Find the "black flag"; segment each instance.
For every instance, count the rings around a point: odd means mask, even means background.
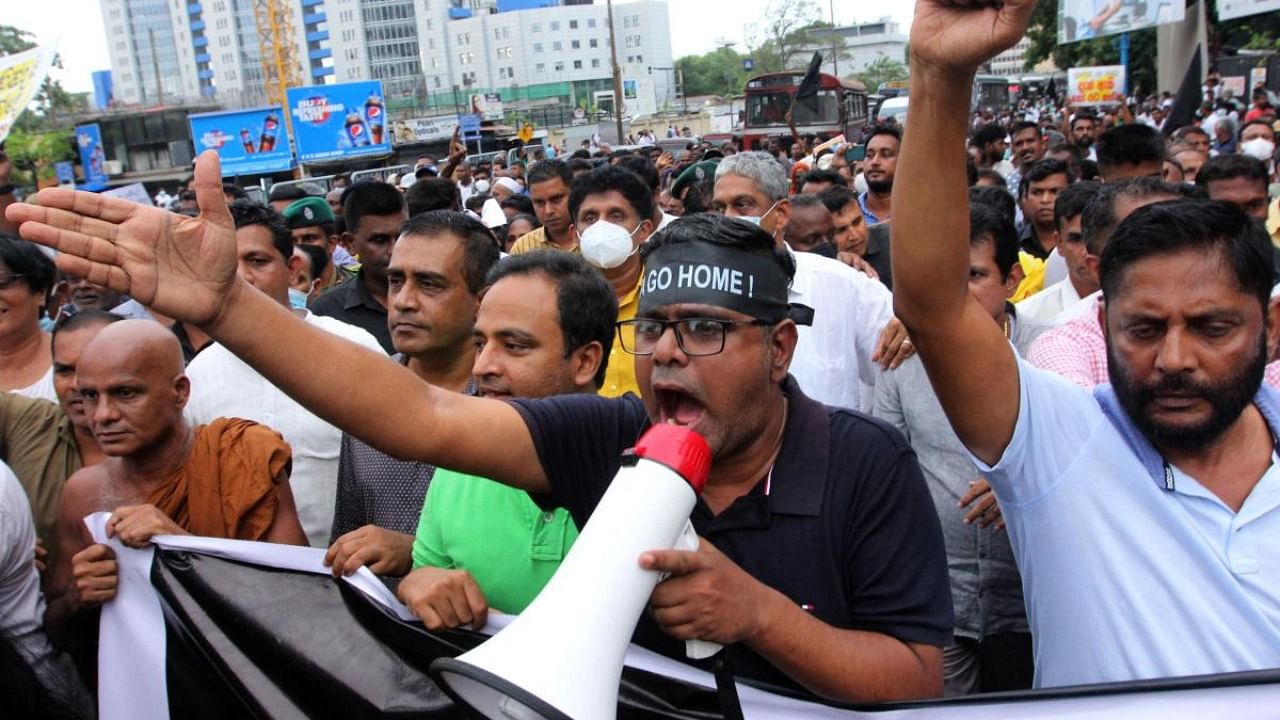
[[[1172,107],[1163,125],[1163,134],[1167,136],[1181,127],[1193,124],[1195,120],[1195,114],[1201,103],[1201,82],[1202,72],[1200,46],[1197,45],[1186,73],[1178,90]]]
[[[796,100],[801,103],[813,113],[818,111],[817,95],[819,88],[819,76],[823,59],[821,53],[815,51],[803,78],[796,93]]]

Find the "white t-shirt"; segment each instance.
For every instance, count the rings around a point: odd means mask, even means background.
[[[187,368],[186,373],[191,382],[191,395],[185,410],[186,419],[194,425],[206,424],[219,417],[237,417],[261,423],[279,432],[291,447],[293,460],[290,482],[301,523],[310,544],[315,547],[327,547],[333,521],[341,438],[341,431],[311,413],[220,344],[213,344],[200,353]],[[385,355],[379,343],[365,330],[329,317],[319,316],[308,312],[304,320],[310,324]],[[299,370],[304,370],[308,362],[323,362],[298,349]]]
[[[15,389],[11,391],[15,394],[34,399],[42,399],[57,402],[57,398],[53,381],[53,370],[51,364],[49,369],[37,381],[30,385],[23,388]]]

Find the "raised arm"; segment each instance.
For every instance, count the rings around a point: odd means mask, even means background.
[[[972,452],[986,462],[996,462],[1011,439],[1018,410],[1018,380],[1015,355],[1001,331],[968,291],[969,225],[965,180],[965,143],[971,88],[978,65],[1021,39],[1034,7],[1034,0],[951,2],[947,0],[918,0],[911,32],[911,87],[908,116],[911,120],[903,141],[893,193],[894,221],[892,251],[895,314],[907,327],[943,407],[959,437]]]
[[[21,236],[61,251],[56,263],[66,272],[118,290],[168,316],[196,324],[316,415],[392,456],[428,462],[539,491],[548,489],[527,428],[517,412],[505,403],[464,396],[430,386],[403,367],[374,352],[308,324],[237,277],[235,230],[222,193],[218,156],[210,150],[196,160],[195,187],[201,215],[195,219],[91,193],[53,189],[40,192],[39,205],[15,204],[6,211],[9,219],[20,224]],[[299,357],[321,358],[300,372]]]

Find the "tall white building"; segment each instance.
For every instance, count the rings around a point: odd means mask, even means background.
[[[612,87],[606,6],[570,1],[555,5],[556,0],[289,0],[301,80],[310,85],[361,80],[382,80],[389,107],[453,108],[475,93],[501,93],[503,100],[558,101],[576,104]],[[116,100],[125,103],[154,104],[160,101],[212,95],[230,107],[255,105],[265,100],[253,0],[100,0],[109,44]],[[614,14],[618,59],[625,77],[651,84],[659,103],[674,101],[673,59],[667,3],[657,0],[616,3]]]
[[[905,64],[908,37],[891,17],[886,16],[873,21],[859,23],[813,32],[813,39],[816,44],[808,49],[822,52],[824,60],[823,71],[843,77],[863,71],[882,57]],[[833,61],[832,47],[838,50],[836,61]],[[809,61],[806,56],[798,66],[802,67]]]
[[[1029,39],[1024,36],[1016,45],[995,56],[990,62],[990,74],[1004,76],[1016,76],[1027,72],[1024,67],[1025,56],[1030,44]]]

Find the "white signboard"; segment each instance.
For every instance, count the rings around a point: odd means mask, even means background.
[[[1280,10],[1280,0],[1218,0],[1217,7],[1219,20],[1223,21],[1258,14]]]
[[[437,117],[421,118],[413,118],[395,121],[392,125],[392,144],[403,144],[429,142],[448,142],[459,122],[455,114]]]
[[[150,206],[154,204],[147,192],[145,186],[139,182],[107,190],[100,193],[103,195],[121,198],[127,200],[143,205]]]

